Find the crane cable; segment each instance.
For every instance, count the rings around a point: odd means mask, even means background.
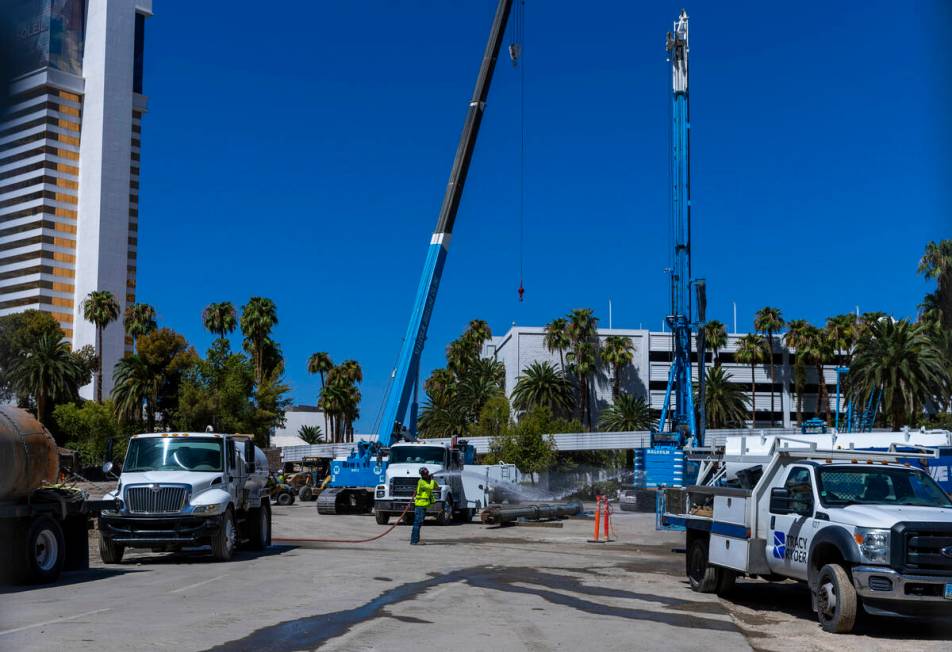
[[[509,52],[512,63],[519,71],[520,115],[520,158],[519,181],[519,285],[518,292],[519,302],[523,301],[524,293],[525,207],[526,140],[525,113],[525,67],[523,59],[523,51],[525,40],[525,0],[519,0],[513,23],[513,36],[509,48]]]

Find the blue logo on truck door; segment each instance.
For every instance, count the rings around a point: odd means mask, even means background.
[[[773,531],[773,556],[777,559],[784,559],[785,553],[785,533],[778,531]]]
[[[787,534],[781,531],[773,531],[773,557],[779,560],[785,560],[797,563],[806,563],[807,559],[807,538]]]

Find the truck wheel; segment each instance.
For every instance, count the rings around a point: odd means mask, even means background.
[[[821,568],[814,596],[817,614],[820,625],[825,631],[833,633],[848,633],[852,631],[856,621],[858,602],[856,591],[845,569],[838,564],[827,564]]]
[[[293,495],[289,493],[285,492],[278,495],[276,500],[278,504],[282,506],[286,506],[291,505],[294,501]]]
[[[300,500],[304,502],[314,500],[313,490],[309,486],[305,486],[300,489],[299,496]]]
[[[237,531],[235,527],[234,518],[230,508],[223,514],[219,530],[212,538],[211,545],[213,557],[218,561],[229,561],[233,554],[237,539]]]
[[[108,564],[116,564],[121,563],[124,553],[125,545],[116,543],[111,539],[104,536],[100,533],[99,548],[100,556],[103,563]]]
[[[374,512],[376,523],[380,525],[384,525],[388,524],[390,515],[386,512],[383,512],[375,510]]]
[[[22,578],[29,582],[38,583],[55,581],[61,572],[65,557],[65,545],[63,532],[59,523],[50,517],[43,516],[33,520],[25,531],[26,536],[22,539],[21,553],[25,558],[22,567],[26,571]]]
[[[719,582],[718,568],[708,564],[708,540],[701,538],[695,538],[690,544],[686,553],[686,573],[692,590],[701,593],[712,593],[717,590]]]
[[[443,502],[443,508],[437,515],[437,525],[444,526],[451,524],[453,521],[453,505],[452,500],[448,499]]]
[[[271,519],[270,506],[266,501],[258,508],[250,510],[248,524],[249,522],[249,549],[257,551],[264,550],[270,544],[271,528]]]
[[[724,568],[714,567],[718,575],[718,579],[715,593],[719,596],[723,597],[728,595],[734,590],[737,574],[729,569]]]

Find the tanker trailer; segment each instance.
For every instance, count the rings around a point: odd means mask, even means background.
[[[104,501],[88,501],[85,493],[74,489],[46,486],[57,481],[59,470],[58,449],[51,434],[27,411],[11,406],[0,406],[0,582],[50,582],[56,580],[62,570],[81,570],[89,567],[88,532],[92,525],[92,518],[103,507]]]

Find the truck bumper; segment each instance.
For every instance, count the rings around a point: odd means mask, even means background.
[[[952,576],[912,575],[904,575],[890,568],[869,566],[860,566],[852,569],[853,583],[866,611],[875,615],[888,615],[918,617],[952,616],[952,599],[946,597],[946,585],[952,586]]]
[[[200,545],[208,541],[210,537],[218,531],[221,526],[221,515],[214,516],[144,517],[100,516],[99,527],[101,535],[115,542],[131,547],[149,547],[167,545]]]
[[[374,506],[375,511],[395,515],[401,514],[411,501],[407,499],[376,499]],[[427,515],[435,515],[443,512],[443,501],[440,500],[435,502],[427,508]],[[411,505],[408,513],[412,513],[415,508]]]

